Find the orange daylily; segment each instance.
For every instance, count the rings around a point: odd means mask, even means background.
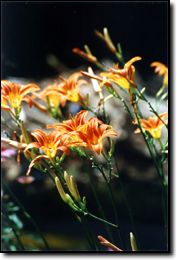
[[[140,123],[142,127],[145,131],[149,132],[152,137],[156,139],[159,139],[161,136],[161,129],[164,124],[160,119],[160,117],[163,121],[164,120],[168,117],[168,113],[165,112],[165,113],[160,114],[159,117],[155,116],[154,117],[150,117],[147,119],[140,119]],[[140,133],[140,129],[136,129],[135,132],[136,133]],[[133,122],[133,124],[137,124],[137,122]]]
[[[47,90],[46,95],[50,95],[49,97],[54,104],[56,104],[56,95],[57,95],[60,100],[62,106],[64,106],[67,100],[72,102],[76,102],[84,100],[83,99],[80,94],[80,87],[81,85],[86,83],[86,81],[81,79],[79,79],[81,75],[80,73],[74,73],[67,79],[62,78],[64,77],[59,77],[64,81],[60,83],[50,87]]]
[[[125,89],[129,89],[132,87],[136,87],[136,85],[134,81],[135,79],[135,68],[132,64],[137,61],[141,60],[142,58],[138,56],[137,56],[133,58],[126,63],[125,64],[123,69],[120,69],[117,64],[114,68],[110,68],[110,71],[108,72],[103,72],[99,74],[106,80],[107,80],[115,83],[121,87]]]
[[[158,73],[159,76],[164,76],[163,81],[163,85],[167,87],[168,85],[168,69],[163,63],[157,62],[153,62],[152,64],[151,62],[151,67],[155,67],[155,73]]]
[[[1,83],[1,105],[2,109],[7,110],[15,109],[19,109],[21,105],[22,101],[24,101],[28,103],[30,107],[33,105],[33,102],[31,98],[28,94],[39,90],[40,88],[36,84],[30,83],[32,84],[23,85],[5,80],[2,80]]]
[[[46,126],[49,128],[53,128],[57,130],[62,134],[70,134],[72,139],[77,141],[80,142],[80,146],[85,146],[91,150],[92,150],[99,154],[102,152],[103,146],[102,142],[105,137],[117,136],[117,132],[112,129],[112,126],[104,124],[102,121],[97,118],[93,118],[93,117],[88,120],[86,120],[86,118],[88,111],[82,110],[74,117],[73,117],[69,120],[67,120],[62,123]]]
[[[63,81],[60,85],[59,87],[60,89],[59,91],[65,96],[66,100],[74,102],[82,101],[83,99],[80,94],[80,87],[82,84],[86,84],[86,81],[82,79],[79,79],[81,75],[80,73],[75,73],[71,75],[67,80],[63,79]]]
[[[62,123],[50,125],[47,125],[48,128],[53,128],[59,131],[63,134],[69,133],[77,131],[83,131],[83,130],[87,125],[86,117],[88,113],[88,111],[84,110],[82,110],[78,113],[77,113],[75,117],[71,117],[71,119],[63,121]]]
[[[40,98],[46,102],[51,107],[55,107],[53,108],[57,109],[59,105],[64,106],[66,102],[67,99],[63,92],[60,89],[60,84],[56,82],[46,87],[43,91],[39,93],[39,98]]]
[[[80,145],[80,141],[72,141],[68,135],[61,135],[61,133],[57,131],[53,131],[49,133],[48,134],[39,129],[31,133],[31,134],[36,140],[36,142],[33,142],[27,145],[24,151],[25,152],[32,148],[37,148],[43,151],[44,154],[40,155],[39,155],[32,160],[29,166],[27,174],[28,176],[30,172],[35,163],[42,159],[52,160],[57,154],[58,150],[59,150],[66,154],[69,154],[69,147],[74,146]]]
[[[91,118],[88,122],[87,126],[84,132],[79,132],[79,135],[80,137],[86,145],[86,147],[93,151],[94,151],[98,154],[102,154],[101,153],[103,149],[103,139],[107,137],[112,137],[117,136],[117,134],[115,130],[113,130],[112,126],[105,124],[96,118]]]
[[[66,136],[62,136],[59,132],[55,131],[49,132],[51,133],[46,133],[39,129],[32,132],[31,134],[36,140],[36,142],[33,142],[27,145],[25,151],[32,148],[37,148],[41,149],[44,153],[50,159],[55,157],[58,150],[60,150],[64,152],[64,153],[68,153],[69,152],[68,147],[66,140]]]

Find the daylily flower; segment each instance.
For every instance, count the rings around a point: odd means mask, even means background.
[[[107,137],[113,137],[117,136],[117,134],[115,130],[113,130],[112,126],[102,123],[101,121],[96,118],[91,118],[88,122],[88,124],[85,132],[79,132],[79,135],[82,140],[86,143],[86,147],[91,150],[96,152],[97,154],[101,154],[101,153],[103,149],[103,139],[105,139]]]
[[[20,109],[22,101],[24,101],[28,103],[30,107],[33,105],[32,99],[31,98],[28,94],[32,93],[39,90],[40,88],[36,84],[30,83],[32,84],[23,85],[5,80],[2,80],[1,83],[1,108],[5,110],[18,109]]]
[[[54,108],[56,109],[60,106],[58,105],[64,106],[66,102],[67,99],[64,92],[62,92],[61,88],[60,90],[61,86],[61,82],[60,84],[56,82],[46,87],[42,92],[38,93],[38,97],[42,99],[46,103],[48,104],[50,108]]]
[[[55,157],[57,153],[58,150],[60,150],[64,152],[64,153],[68,153],[69,152],[68,147],[66,140],[66,136],[62,136],[59,132],[55,131],[49,132],[51,133],[46,133],[39,129],[34,131],[30,134],[36,139],[36,142],[33,142],[27,145],[27,146],[25,149],[25,151],[32,148],[38,148],[42,150],[46,156],[50,159]]]
[[[151,62],[151,67],[155,67],[155,73],[158,73],[159,76],[163,76],[164,77],[163,80],[163,85],[167,87],[168,85],[168,69],[163,63],[157,62],[153,62],[152,64]]]
[[[88,111],[82,110],[74,117],[61,123],[53,125],[49,125],[46,127],[51,128],[53,128],[57,130],[62,134],[71,134],[71,138],[76,141],[80,142],[80,146],[85,146],[89,149],[94,151],[99,154],[102,152],[103,146],[102,142],[105,137],[117,136],[117,132],[112,129],[112,126],[104,124],[102,121],[97,118],[93,117],[87,120],[86,119],[86,118]]]
[[[81,85],[86,83],[86,81],[81,79],[79,79],[82,75],[79,73],[74,73],[67,79],[65,79],[62,77],[59,78],[62,79],[63,82],[56,84],[52,87],[49,87],[49,88],[46,93],[46,95],[49,95],[50,102],[53,102],[54,105],[56,105],[56,101],[57,102],[61,102],[61,105],[64,106],[67,100],[68,101],[74,102],[83,101],[83,99],[81,95],[80,94],[80,87]],[[56,99],[56,95],[58,96],[59,100],[57,101]]]
[[[36,142],[33,142],[27,145],[24,151],[25,152],[32,148],[36,148],[40,149],[43,153],[44,154],[39,155],[32,160],[29,166],[27,174],[28,176],[30,172],[35,163],[42,159],[52,160],[52,159],[56,157],[58,150],[62,151],[65,154],[69,154],[69,147],[75,146],[79,146],[80,144],[81,143],[77,140],[73,140],[69,135],[61,135],[61,133],[57,131],[53,131],[49,133],[46,133],[39,129],[34,131],[30,134],[36,139]]]
[[[165,112],[165,113],[160,114],[159,117],[155,116],[154,117],[150,117],[147,119],[140,119],[140,123],[142,128],[149,133],[150,133],[150,134],[153,138],[158,139],[161,137],[161,129],[164,124],[160,119],[160,117],[163,121],[164,120],[168,117],[168,113]],[[136,129],[135,132],[136,133],[140,133],[140,129]],[[133,124],[137,124],[138,123],[134,121]]]
[[[77,131],[83,131],[85,127],[86,129],[87,124],[86,117],[88,113],[89,112],[85,110],[81,110],[80,112],[75,115],[77,116],[71,117],[71,119],[63,121],[62,123],[50,125],[47,125],[48,128],[53,128],[59,131],[63,134],[69,133]]]
[[[141,60],[142,58],[138,56],[137,56],[133,58],[126,63],[125,64],[123,69],[120,69],[117,64],[114,68],[110,68],[110,71],[108,72],[103,72],[99,74],[106,80],[107,80],[115,83],[121,87],[128,90],[132,87],[136,87],[136,85],[134,81],[135,79],[135,68],[132,64],[137,61]]]

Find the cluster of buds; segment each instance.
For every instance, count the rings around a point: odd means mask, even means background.
[[[71,207],[74,211],[87,214],[86,211],[86,199],[84,196],[81,200],[81,197],[77,187],[77,185],[72,175],[69,175],[65,170],[64,175],[64,177],[68,190],[71,193],[69,194],[65,192],[60,180],[58,177],[55,177],[55,183],[58,191],[63,201]]]

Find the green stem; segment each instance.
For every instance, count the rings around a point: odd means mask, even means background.
[[[93,250],[93,249],[97,251],[97,247],[94,237],[93,239],[93,234],[92,236],[91,232],[89,227],[88,229],[89,225],[88,223],[85,215],[84,214],[81,218],[81,222],[87,238],[89,245],[91,250]]]
[[[91,176],[90,175],[89,173],[88,176],[89,174],[89,179],[91,184],[91,188],[93,192],[95,199],[96,202],[98,206],[98,208],[103,219],[106,219],[106,217],[103,209],[99,199],[97,193],[94,183],[92,180]],[[105,228],[107,232],[110,237],[110,239],[113,241],[114,240],[112,235],[110,231],[109,224],[108,226],[105,222],[104,225],[105,223]]]
[[[160,178],[162,185],[162,199],[163,205],[164,219],[165,229],[167,225],[167,220],[166,216],[167,212],[166,205],[166,182],[164,176],[162,167],[161,162],[160,162],[158,157],[157,154],[155,156],[152,148],[155,149],[154,145],[149,140],[149,139],[146,133],[144,133],[143,129],[142,129],[138,114],[137,115],[136,108],[134,111],[137,122],[145,142],[150,154],[156,168],[158,174]],[[153,147],[151,146],[153,145]],[[156,159],[157,157],[157,161]]]
[[[101,218],[100,218],[89,212],[86,212],[85,215],[87,215],[95,219],[107,224],[113,227],[118,228],[118,226]]]
[[[26,210],[24,207],[14,194],[6,183],[3,183],[4,187],[5,186],[9,193],[20,208],[25,216],[27,217],[36,229],[42,240],[44,244],[47,249],[50,249],[46,240],[39,228],[37,224],[36,224],[34,220]]]
[[[106,69],[104,65],[103,65],[99,62],[95,63],[95,65],[100,69],[104,71],[106,71]]]
[[[138,238],[135,224],[134,219],[132,212],[132,210],[130,206],[127,198],[126,193],[124,189],[124,186],[122,182],[120,172],[119,174],[119,169],[115,155],[114,154],[114,159],[117,171],[119,175],[119,176],[118,180],[121,188],[121,193],[122,191],[123,198],[125,202],[125,204],[127,208],[128,214],[130,219],[131,227],[132,225],[132,230],[136,237],[137,238],[137,242],[139,246],[138,247],[140,248],[139,242],[138,241],[139,241]]]
[[[101,173],[107,185],[108,191],[110,198],[114,213],[115,219],[115,221],[118,227],[118,221],[119,223],[118,219],[117,208],[116,210],[115,202],[113,194],[112,188],[109,182],[108,181],[103,169],[102,169],[99,167],[97,167],[98,169]],[[123,248],[123,243],[119,229],[117,229],[118,234],[121,245]]]

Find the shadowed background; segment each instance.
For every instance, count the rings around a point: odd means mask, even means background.
[[[23,77],[42,78],[55,75],[57,73],[46,63],[46,58],[49,54],[53,54],[64,64],[70,68],[76,68],[81,65],[82,60],[76,56],[70,51],[75,47],[83,48],[83,44],[88,44],[93,52],[100,58],[108,57],[109,52],[106,48],[94,34],[95,29],[101,30],[104,26],[108,27],[111,36],[114,42],[119,42],[123,45],[123,50],[127,59],[138,55],[143,57],[143,61],[141,64],[140,72],[144,74],[148,77],[146,69],[153,60],[159,60],[167,65],[167,2],[150,1],[138,2],[86,2],[88,3],[80,2],[35,2],[31,3],[27,1],[25,2],[2,2],[2,77],[12,76]]]

